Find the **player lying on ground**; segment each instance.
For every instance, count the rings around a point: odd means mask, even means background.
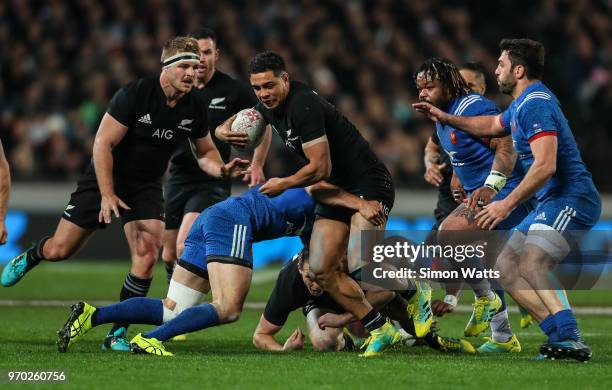
[[[473,136],[452,126],[436,123],[436,132],[441,145],[449,156],[453,167],[453,181],[459,181],[470,200],[465,202],[461,196],[456,199],[459,204],[456,208],[441,224],[436,242],[460,245],[466,242],[454,242],[466,238],[457,236],[454,231],[474,231],[483,229],[474,222],[475,213],[491,201],[505,198],[518,184],[522,178],[522,169],[519,164],[515,166],[516,156],[510,135],[503,138],[490,139]],[[471,92],[456,66],[448,60],[433,57],[420,66],[414,74],[420,101],[427,102],[440,109],[461,116],[475,116],[496,114],[500,112],[495,104],[481,95]],[[492,291],[488,279],[468,281],[474,292],[476,298],[472,315],[465,329],[465,336],[475,336],[486,330],[492,321],[492,338],[479,348],[479,352],[520,352],[520,344],[511,330],[505,303],[503,290]],[[496,228],[503,231],[510,230],[520,223],[533,208],[529,201],[519,206]],[[449,264],[456,268],[466,265],[449,258]],[[492,241],[487,248],[487,252],[496,253]]]
[[[196,39],[176,36],[165,43],[161,56],[162,68],[160,75],[137,80],[120,89],[113,97],[96,133],[92,161],[86,173],[81,177],[53,235],[44,237],[35,245],[13,259],[2,271],[1,284],[6,287],[14,285],[42,261],[56,262],[71,258],[96,231],[111,223],[112,216],[120,217],[130,250],[131,267],[119,295],[120,300],[147,295],[160,248],[164,223],[163,195],[161,181],[171,156],[178,145],[190,140],[193,144],[199,168],[215,178],[237,177],[245,172],[248,161],[236,159],[225,165],[214,145],[207,127],[207,119],[202,98],[192,90],[194,84],[195,70],[199,63],[199,51]],[[127,323],[116,323],[103,344],[104,349],[128,350],[129,346],[125,339]]]
[[[195,222],[186,240],[186,248],[174,271],[166,299],[134,298],[115,305],[97,309],[83,302],[74,305],[69,319],[60,331],[57,344],[60,351],[65,351],[80,337],[93,326],[115,321],[163,325],[145,334],[138,334],[130,343],[133,352],[168,356],[173,355],[166,351],[162,342],[177,335],[235,321],[239,318],[246,295],[250,287],[252,272],[252,243],[287,236],[301,236],[305,241],[310,237],[314,215],[315,201],[305,189],[291,189],[272,199],[265,195],[256,187],[237,197],[232,197],[205,210]],[[386,219],[381,206],[377,201],[367,201],[325,183],[312,186],[311,193],[321,202],[357,209],[368,220],[377,226]],[[201,297],[212,290],[212,303],[197,305]]]
[[[367,333],[353,315],[347,312],[331,298],[309,274],[308,248],[305,248],[281,270],[253,336],[253,344],[260,349],[278,351],[287,351],[301,349],[304,343],[304,335],[298,327],[282,346],[273,338],[282,328],[291,312],[300,308],[305,315],[308,338],[316,351],[331,351],[348,350],[365,346]],[[414,336],[414,322],[408,315],[407,305],[414,302],[417,297],[417,291],[400,293],[387,290],[369,288],[365,294],[370,304],[377,309],[381,309],[391,318],[398,321],[407,332]],[[441,351],[475,353],[473,346],[468,341],[438,336],[430,330],[423,338],[433,348]],[[405,301],[404,297],[409,299],[409,304]]]
[[[485,206],[475,217],[479,226],[492,229],[508,216],[520,204],[533,196],[537,197],[538,205],[520,224],[500,255],[497,263],[504,285],[516,301],[531,313],[550,340],[540,347],[541,358],[560,358],[569,357],[584,361],[591,359],[591,351],[581,338],[576,320],[564,293],[560,294],[550,280],[549,270],[569,253],[572,236],[583,234],[594,226],[601,214],[601,202],[590,173],[582,160],[571,130],[555,95],[541,82],[544,68],[544,48],[541,43],[527,39],[507,39],[501,41],[496,75],[501,92],[511,95],[514,99],[508,109],[500,115],[472,117],[462,117],[449,114],[426,102],[413,104],[416,109],[439,123],[459,128],[475,136],[501,137],[511,133],[522,166],[526,174],[520,184],[505,198]]]

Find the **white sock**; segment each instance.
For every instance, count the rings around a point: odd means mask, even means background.
[[[498,342],[506,342],[511,339],[513,334],[509,320],[507,310],[504,310],[494,315],[491,321],[490,325],[492,332],[492,337],[493,341]]]

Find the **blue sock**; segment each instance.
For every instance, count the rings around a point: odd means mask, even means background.
[[[555,342],[560,341],[557,331],[555,321],[553,315],[549,315],[541,322],[540,322],[539,326],[544,333],[548,336],[549,342]]]
[[[159,299],[140,297],[135,297],[109,306],[97,308],[92,318],[92,326],[108,323],[120,323],[147,324],[158,325],[163,322],[163,302]]]
[[[554,318],[556,326],[559,336],[561,340],[571,340],[578,341],[581,339],[580,334],[577,323],[572,311],[568,309],[564,309],[554,314]]]
[[[499,308],[499,312],[506,310],[506,307],[505,294],[504,290],[495,290],[495,291],[500,298],[502,303],[502,305],[500,309]]]
[[[161,341],[165,341],[175,336],[207,328],[213,326],[218,325],[219,321],[219,316],[214,306],[208,302],[185,310],[173,319],[147,333],[143,334],[144,337],[151,338],[155,338]]]

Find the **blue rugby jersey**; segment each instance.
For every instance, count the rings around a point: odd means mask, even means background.
[[[495,151],[489,147],[489,139],[472,136],[460,129],[447,125],[436,124],[436,129],[441,145],[451,159],[451,163],[464,188],[468,193],[475,190],[483,185],[492,167]],[[457,116],[497,115],[501,112],[492,101],[479,94],[473,93],[461,96],[452,100],[447,112]],[[504,190],[509,191],[516,187],[522,178],[523,174],[522,168],[517,164],[508,179]]]
[[[541,202],[552,196],[567,196],[576,195],[595,199],[599,197],[590,173],[582,160],[572,132],[562,111],[558,99],[542,82],[538,81],[528,86],[520,96],[514,100],[508,108],[500,117],[500,124],[506,131],[512,135],[514,146],[517,151],[519,161],[526,173],[533,163],[533,156],[531,150],[530,143],[541,137],[548,136],[556,136],[558,144],[557,149],[557,165],[555,175],[536,193],[536,198]]]

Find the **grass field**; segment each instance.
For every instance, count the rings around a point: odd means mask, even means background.
[[[246,310],[238,323],[191,334],[186,342],[172,342],[167,344],[169,350],[177,355],[172,359],[100,351],[100,343],[108,327],[96,328],[66,354],[58,353],[55,346],[55,332],[67,318],[69,307],[27,307],[13,301],[40,300],[115,300],[127,269],[126,264],[72,262],[54,265],[44,264],[30,274],[16,287],[0,289],[0,325],[0,369],[67,369],[70,388],[181,388],[384,388],[548,388],[565,389],[586,388],[608,388],[612,377],[612,316],[579,316],[580,326],[594,353],[594,360],[585,365],[574,361],[536,362],[532,360],[544,338],[536,327],[520,331],[517,315],[512,315],[512,324],[523,346],[523,353],[511,355],[475,356],[442,354],[424,347],[398,347],[379,358],[364,360],[357,357],[356,353],[316,353],[308,344],[303,351],[291,353],[274,353],[258,351],[251,345],[251,335],[262,311]],[[248,299],[252,303],[265,301],[273,284],[275,270],[265,270],[259,273]],[[605,292],[582,292],[571,294],[575,305],[612,306],[612,298]],[[456,313],[439,321],[440,334],[459,336],[469,314]],[[166,289],[163,268],[159,266],[150,296],[164,296]],[[295,312],[279,336],[285,339],[297,325],[305,329],[302,314]],[[130,335],[149,327],[134,326],[130,328]],[[9,300],[18,306],[5,307]],[[477,346],[483,340],[473,339]]]

